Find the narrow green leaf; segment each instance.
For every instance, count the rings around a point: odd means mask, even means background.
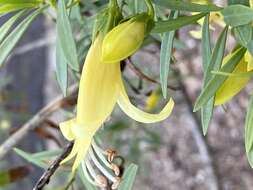
[[[63,150],[61,149],[58,149],[54,150],[49,150],[36,153],[35,153],[31,155],[35,158],[37,158],[41,160],[46,160],[53,157],[57,156],[61,154]]]
[[[211,56],[211,44],[210,40],[209,23],[209,16],[208,14],[205,18],[202,29],[202,41],[201,45],[202,49],[202,65],[204,69],[204,72],[206,72]]]
[[[0,44],[4,38],[14,24],[17,20],[24,12],[25,11],[20,11],[20,12],[13,16],[6,22],[0,27]]]
[[[233,28],[233,29],[237,42],[241,44],[242,46],[247,47],[248,44],[252,38],[252,25],[250,24],[245,24],[247,25],[238,26]]]
[[[248,107],[246,116],[245,129],[245,144],[246,152],[249,153],[252,148],[253,142],[253,95],[251,95],[250,101]]]
[[[28,16],[5,38],[5,40],[1,43],[0,48],[0,66],[2,65],[9,54],[12,50],[23,34],[30,24],[36,17],[36,16],[42,12],[43,8],[39,8],[41,9],[38,9]]]
[[[43,168],[47,168],[47,164],[36,157],[32,156],[34,155],[26,152],[24,152],[24,151],[17,148],[12,149],[20,156],[29,162],[30,162],[39,167]]]
[[[230,26],[234,27],[242,25],[249,24],[253,19],[253,9],[252,9],[249,7],[242,5],[230,5],[222,10],[221,13],[223,14],[225,23]]]
[[[216,92],[219,88],[225,81],[228,77],[228,76],[217,75],[213,75],[215,76],[208,82],[206,86],[197,99],[195,104],[194,111],[196,111],[200,109],[208,100],[214,96]],[[231,73],[243,57],[245,53],[246,49],[244,48],[239,48],[238,50],[233,53],[231,57],[227,62],[220,70],[222,72],[227,72]]]
[[[250,53],[253,58],[253,36],[252,34],[252,39],[251,40],[247,45],[247,49]]]
[[[15,4],[30,3],[40,3],[44,1],[42,0],[0,0],[0,4]]]
[[[228,0],[228,5],[239,4],[249,6],[249,0]]]
[[[138,168],[138,166],[134,164],[130,164],[130,165],[126,170],[124,173],[121,184],[120,185],[118,189],[119,190],[132,190],[133,185],[134,183]]]
[[[174,30],[176,30],[184,26],[195,23],[197,21],[201,18],[205,16],[207,14],[205,13],[201,13],[196,15],[190,16],[182,16],[172,20],[160,21],[156,22],[155,25],[155,26],[151,32],[154,33],[161,33],[168,32]]]
[[[205,73],[204,82],[204,86],[208,83],[213,76],[212,75],[211,71],[216,71],[220,69],[222,62],[224,54],[226,43],[228,28],[229,27],[225,27],[221,34],[220,35],[217,41],[212,54],[208,62],[208,66]]]
[[[220,69],[222,62],[225,48],[227,35],[228,27],[225,27],[221,34],[220,35],[217,41],[212,54],[210,56],[210,52],[205,52],[207,53],[205,56],[206,58],[207,59],[202,61],[207,61],[207,67],[204,73],[204,83],[203,88],[204,90],[206,86],[213,76],[212,77],[211,71],[215,70],[215,71]],[[214,97],[212,97],[204,104],[203,105],[201,111],[202,127],[204,135],[208,132],[207,131],[213,112],[214,102]],[[210,45],[209,43],[209,47],[210,49]]]
[[[193,3],[185,1],[171,0],[154,0],[155,4],[165,7],[171,10],[179,10],[183,11],[198,12],[207,12],[218,11],[222,10],[222,8],[217,6],[213,4],[208,4],[206,5]]]
[[[67,60],[66,60],[61,46],[60,45],[59,38],[57,38],[56,43],[56,75],[58,83],[64,96],[68,95],[67,94],[68,78],[68,69]]]
[[[167,90],[168,81],[169,67],[170,69],[171,56],[173,48],[173,42],[175,34],[175,31],[169,31],[171,32],[164,33],[162,39],[161,44],[160,63],[160,78],[162,91],[164,98],[166,98],[168,89]],[[178,11],[174,12],[172,12],[170,18],[176,19],[178,15]]]
[[[64,54],[65,58],[67,61],[67,62],[72,69],[76,71],[79,71],[79,65],[76,47],[74,38],[70,23],[67,13],[66,7],[65,5],[65,1],[61,0],[59,1],[58,2],[58,7],[57,26],[57,37],[59,38],[60,46],[61,47]]]
[[[37,7],[38,4],[34,3],[22,3],[18,4],[8,4],[0,5],[0,14],[3,14],[8,13],[22,9],[30,8],[34,8]]]
[[[202,50],[202,63],[204,70],[204,76],[205,76],[208,69],[208,66],[210,62],[211,56],[211,45],[210,41],[209,22],[209,16],[208,14],[205,18],[202,29],[202,44],[201,42]],[[210,100],[202,107],[201,112],[201,116],[202,130],[204,135],[206,135],[209,125],[210,122],[212,117],[214,104],[213,98]],[[204,86],[205,88],[205,83]]]

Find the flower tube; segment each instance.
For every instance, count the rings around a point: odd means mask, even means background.
[[[70,141],[74,140],[74,146],[68,157],[64,159],[62,163],[66,162],[76,156],[72,169],[73,171],[78,167],[80,163],[85,157],[91,143],[93,137],[97,131],[111,113],[116,103],[117,103],[124,112],[130,117],[137,121],[145,123],[154,123],[165,119],[170,115],[174,106],[173,100],[171,99],[160,113],[154,114],[147,113],[139,109],[132,104],[129,99],[122,80],[119,61],[111,64],[106,64],[101,61],[102,51],[102,44],[103,40],[101,36],[98,36],[90,48],[87,55],[81,77],[77,105],[77,109],[76,118],[60,123],[60,129],[65,138]]]

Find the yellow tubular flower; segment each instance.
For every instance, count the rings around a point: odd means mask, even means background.
[[[215,100],[215,104],[216,106],[219,105],[226,103],[228,101],[234,96],[242,90],[246,85],[249,81],[251,77],[236,77],[230,76],[223,84],[218,90],[216,93]],[[244,57],[242,59],[240,62],[236,67],[232,73],[234,74],[239,73],[243,73],[247,72],[247,63]],[[223,63],[224,63],[232,56],[230,55],[229,55],[225,57]]]
[[[146,22],[142,21],[139,21],[130,19],[130,20],[118,25],[118,26],[114,27],[105,37],[102,48],[102,61],[106,63],[116,63],[126,58],[136,52],[140,47],[144,39],[146,27]]]
[[[64,163],[76,156],[74,164],[72,168],[73,172],[84,158],[90,145],[92,139],[97,130],[99,129],[102,124],[111,113],[116,103],[117,102],[121,109],[130,117],[137,121],[145,123],[152,123],[160,121],[168,117],[172,111],[174,104],[173,100],[171,99],[159,114],[150,114],[143,111],[131,104],[127,95],[121,76],[120,65],[119,63],[111,64],[106,64],[101,61],[102,47],[102,37],[97,37],[97,38],[90,48],[86,58],[80,82],[80,84],[77,105],[77,113],[76,118],[60,123],[60,129],[66,139],[70,141],[74,140],[74,146],[70,155],[61,163]]]

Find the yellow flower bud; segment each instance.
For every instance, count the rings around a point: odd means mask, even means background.
[[[140,47],[144,39],[146,27],[146,22],[144,21],[139,21],[135,20],[134,22],[131,18],[131,20],[125,22],[121,24],[120,24],[111,30],[105,37],[103,41],[102,50],[102,62],[107,63],[113,63],[118,62],[126,58],[136,52]]]

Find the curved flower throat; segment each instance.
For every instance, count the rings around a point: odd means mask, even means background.
[[[106,64],[101,61],[102,43],[103,40],[100,36],[95,41],[91,46],[88,52],[85,62],[80,82],[77,106],[76,118],[60,123],[60,128],[65,138],[70,141],[74,140],[74,146],[70,155],[61,163],[64,163],[76,156],[72,170],[75,170],[84,158],[94,135],[107,118],[111,113],[116,103],[119,105],[122,110],[130,117],[137,121],[144,123],[152,123],[160,121],[168,117],[173,109],[174,103],[172,99],[171,99],[159,114],[150,114],[143,111],[132,105],[125,90],[121,75],[120,66],[119,62],[110,64]]]

